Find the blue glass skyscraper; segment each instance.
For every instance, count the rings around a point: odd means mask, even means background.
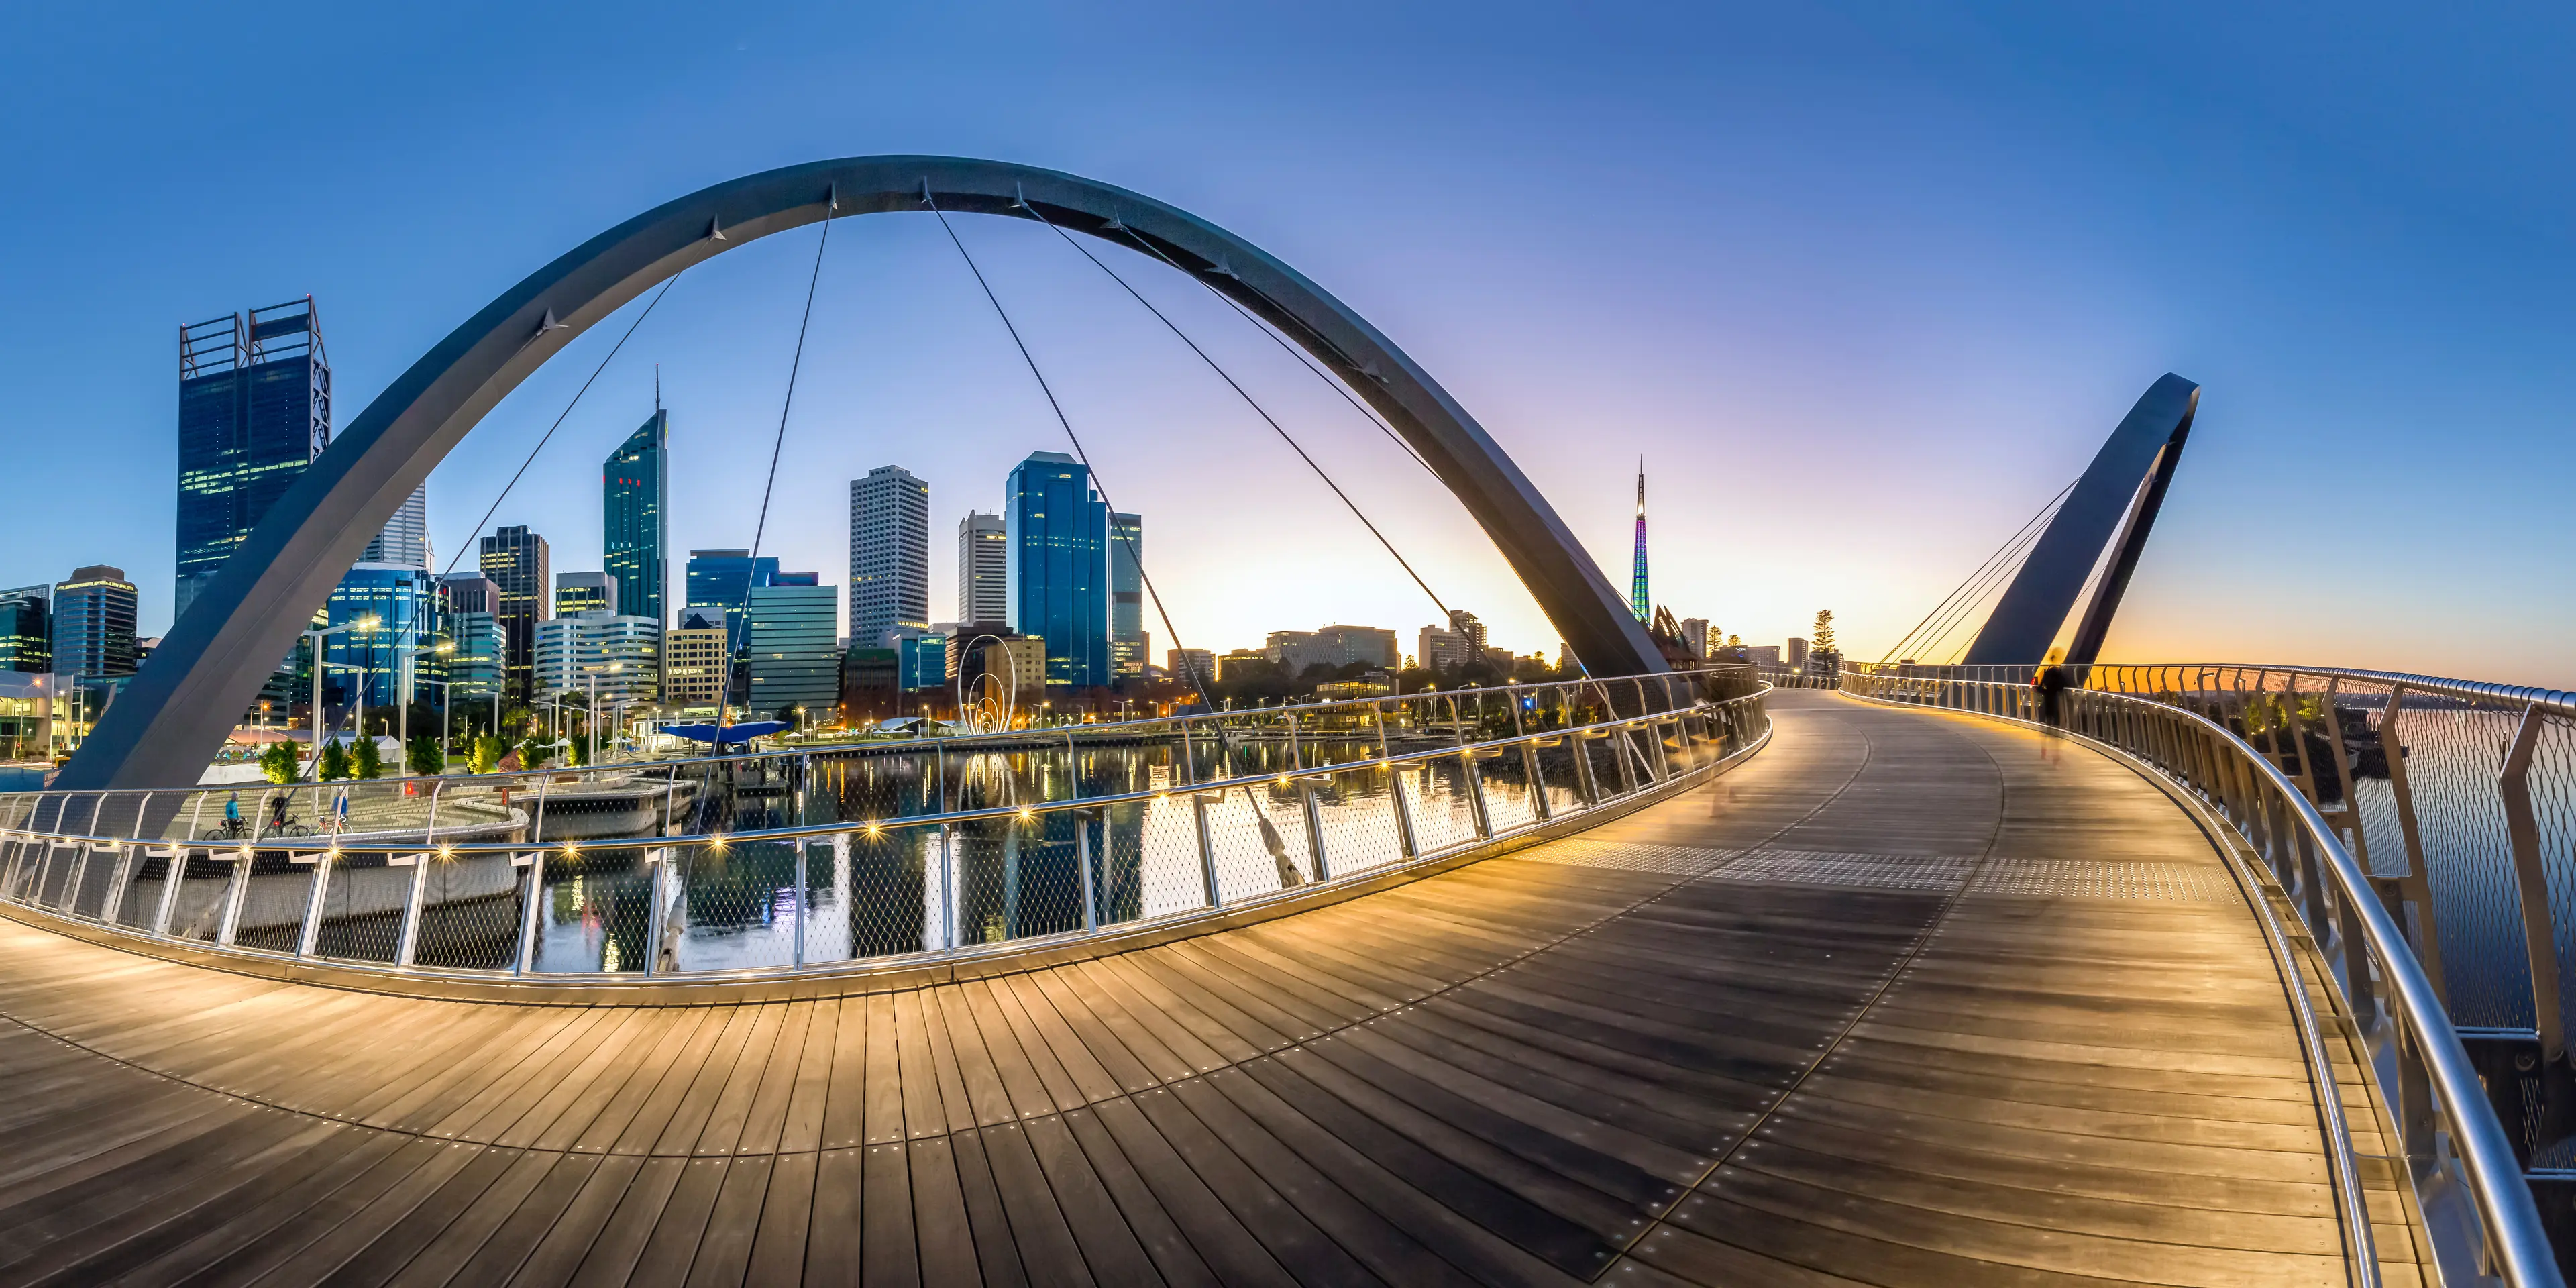
[[[737,654],[745,647],[744,613],[750,587],[773,585],[780,569],[777,557],[752,558],[749,549],[692,550],[686,569],[687,609],[703,609],[712,621],[714,611],[721,610],[728,628],[728,643]]]
[[[621,614],[650,618],[657,626],[666,624],[667,548],[667,411],[659,409],[603,462],[603,561],[605,571],[617,578]]]
[[[331,377],[310,297],[181,328],[175,612],[181,615],[283,492],[328,444],[331,436]]]
[[[1048,686],[1090,687],[1109,684],[1109,510],[1092,488],[1088,468],[1067,455],[1040,451],[1023,460],[1007,477],[1005,510],[1012,629],[1044,638]]]

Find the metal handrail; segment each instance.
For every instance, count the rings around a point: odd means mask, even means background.
[[[2069,689],[2069,726],[2149,764],[2219,812],[2235,836],[2270,863],[2283,886],[2307,897],[2290,900],[2319,950],[2321,978],[2374,1057],[2362,1066],[2393,1113],[2419,1203],[2447,1277],[2498,1274],[2510,1285],[2562,1285],[2554,1253],[2512,1145],[2489,1105],[2487,1092],[2434,986],[2365,872],[2313,803],[2277,764],[2233,731],[2193,711],[2135,696],[2095,689]],[[1967,678],[1941,672],[1907,674],[1896,668],[1846,664],[1843,691],[1870,700],[1957,709],[2033,725],[2040,713],[2027,680]],[[2474,1212],[2471,1231],[2443,1218],[2444,1202],[2464,1191]],[[2382,672],[2342,672],[2427,688],[2431,682]],[[2451,681],[2456,690],[2520,691]],[[2000,668],[2027,677],[2035,666]],[[2330,1071],[2321,1094],[2332,1095]],[[2333,1146],[2350,1154],[2348,1139]]]
[[[603,838],[574,842],[342,842],[322,836],[191,842],[62,831],[0,829],[0,900],[124,936],[185,943],[192,950],[276,958],[290,954],[233,942],[256,860],[309,866],[293,958],[417,978],[512,978],[532,970],[546,862],[602,852],[643,851],[652,870],[646,975],[668,975],[658,964],[672,926],[676,861],[764,844],[794,846],[797,938],[793,965],[683,970],[691,981],[757,979],[838,970],[980,949],[961,943],[955,907],[965,872],[950,843],[966,825],[1015,817],[1026,820],[1166,798],[1185,798],[1199,817],[1197,856],[1207,883],[1204,904],[1103,923],[1093,905],[1088,826],[1076,829],[1083,866],[1083,930],[1005,935],[1011,946],[1072,935],[1107,935],[1399,870],[1504,840],[1716,770],[1768,743],[1763,688],[1741,697],[1586,724],[1306,767],[1168,784],[1162,788],[885,818],[711,833]],[[808,961],[803,936],[809,892],[802,845],[820,838],[877,836],[884,831],[936,837],[945,923],[936,946]],[[498,858],[517,870],[518,946],[508,968],[419,967],[413,958],[423,922],[424,890],[434,863]],[[1391,785],[1386,797],[1396,843],[1392,853],[1366,836],[1347,854],[1319,829],[1317,786],[1350,774],[1384,773],[1454,758],[1472,810],[1473,832],[1462,840],[1426,848],[1417,841],[1403,785]],[[1284,851],[1271,850],[1283,867],[1277,888],[1229,892],[1222,880],[1206,811],[1230,792],[1301,784],[1313,876],[1289,879]],[[333,873],[368,860],[410,869],[410,902],[401,911],[390,958],[325,957],[316,946]],[[1548,803],[1540,773],[1538,751],[1575,735],[1598,737],[1638,729],[1655,730],[1652,755],[1634,736],[1611,739],[1623,766],[1617,782],[1596,776],[1585,752],[1575,756],[1579,790],[1571,806]],[[206,940],[168,929],[190,859],[220,867],[222,931]],[[1497,828],[1477,765],[1513,748],[1522,748],[1531,802],[1528,821]],[[121,901],[143,888],[146,857],[164,862],[158,913],[139,926],[118,916]],[[543,978],[573,983],[607,977],[584,971],[544,971]],[[86,875],[104,877],[103,890],[84,907]],[[1670,764],[1663,749],[1667,736],[1686,761]],[[78,854],[64,877],[59,854]],[[90,854],[115,854],[93,871]]]

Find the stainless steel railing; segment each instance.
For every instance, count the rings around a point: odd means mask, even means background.
[[[2496,1111],[2499,1092],[2521,1098],[2520,1089],[2482,1070],[2413,944],[2437,921],[2424,882],[2428,854],[2409,843],[2410,876],[2377,878],[2356,854],[2367,829],[2356,804],[2355,757],[2344,755],[2338,684],[2374,673],[2248,667],[2259,684],[2209,683],[2237,667],[2095,667],[2061,698],[2059,716],[2066,730],[2112,746],[2151,767],[2191,795],[2262,870],[2311,943],[2337,1012],[2330,1019],[2362,1043],[2376,1106],[2399,1145],[2413,1194],[2448,1281],[2475,1282],[2489,1274],[2519,1286],[2562,1283],[2550,1229],[2534,1199],[2552,1186],[2527,1170],[2532,1142],[2516,1140]],[[1880,701],[1947,708],[2028,722],[2044,715],[2032,667],[1974,668],[1845,664],[1843,691]],[[2376,1283],[2357,1157],[2313,1020],[2303,1038],[2319,1089],[2348,1249]],[[2529,692],[2385,674],[2384,716],[2398,718],[2412,686],[2450,700]],[[2280,952],[2274,897],[2250,888],[2250,898]],[[2384,737],[2400,785],[2405,781],[2401,718]],[[2301,703],[2296,676],[2318,680],[2321,703]],[[2335,728],[2336,736],[2311,738],[2310,723]],[[2288,981],[2303,979],[2285,955]],[[2304,1015],[2304,986],[2291,985]]]
[[[815,754],[765,758],[729,786],[764,806],[700,830],[660,824],[708,815],[644,793],[657,827],[581,840],[534,840],[545,813],[585,796],[626,800],[575,774],[435,783],[400,834],[254,835],[212,840],[20,825],[0,832],[0,900],[126,935],[213,951],[308,960],[401,976],[495,979],[753,979],[927,961],[1028,943],[1122,932],[1441,859],[1702,775],[1761,746],[1770,731],[1759,685],[1747,693],[1539,728],[1540,698],[1525,686],[1500,691],[1528,703],[1479,723],[1459,712],[1403,748],[1377,715],[1366,728],[1286,741],[1252,757],[1241,729],[1211,750],[1212,731],[1178,724],[1146,749],[1055,740],[1017,745],[942,739],[923,757],[861,758],[835,768]],[[903,794],[851,789],[853,773],[928,774]],[[931,809],[852,815],[853,807],[910,801]],[[589,789],[558,788],[556,777],[580,777]]]

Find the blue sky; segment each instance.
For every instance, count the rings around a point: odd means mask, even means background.
[[[142,584],[147,632],[168,618],[177,325],[309,293],[319,302],[345,423],[404,366],[492,296],[566,248],[668,197],[759,169],[831,156],[933,151],[1024,160],[1154,193],[1252,238],[1350,302],[1427,366],[1514,454],[1624,587],[1633,463],[1649,461],[1657,599],[1760,643],[1833,607],[1853,652],[1873,658],[2082,466],[2132,400],[2166,369],[2206,386],[2191,448],[2110,646],[2115,656],[2337,662],[2575,687],[2570,447],[2572,22],[2563,11],[2154,5],[1586,6],[1301,3],[1215,6],[442,5],[411,13],[343,6],[17,11],[0,58],[0,245],[0,424],[17,465],[0,585],[62,578],[78,563],[121,564]],[[1226,648],[1330,620],[1415,628],[1431,606],[1231,394],[1090,267],[1034,227],[980,218],[961,227],[1061,389],[1119,504],[1148,514],[1148,557],[1186,643]],[[835,226],[766,550],[840,579],[848,478],[901,463],[933,483],[934,615],[949,615],[956,517],[995,504],[1010,462],[1062,439],[953,251],[921,216],[879,216]],[[814,241],[800,232],[732,252],[681,281],[494,518],[546,532],[562,569],[598,566],[597,460],[649,411],[656,362],[674,412],[677,543],[748,544]],[[1555,636],[1462,512],[1339,401],[1186,281],[1120,260],[1302,437],[1452,602],[1475,608],[1510,647],[1553,651]],[[432,526],[444,563],[623,323],[582,340],[498,409],[432,480]]]

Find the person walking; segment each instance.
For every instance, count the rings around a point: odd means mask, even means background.
[[[2038,695],[2040,716],[2045,728],[2042,759],[2051,764],[2058,762],[2058,743],[2063,727],[2063,694],[2069,682],[2062,660],[2063,650],[2051,649],[2031,683]]]

